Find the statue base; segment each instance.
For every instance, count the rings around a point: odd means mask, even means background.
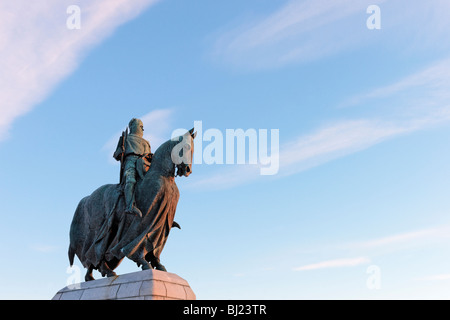
[[[196,296],[190,287],[187,281],[175,274],[156,270],[146,270],[95,280],[69,285],[58,291],[52,300],[195,300]]]

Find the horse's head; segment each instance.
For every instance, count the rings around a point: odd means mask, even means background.
[[[189,176],[192,171],[192,163],[194,148],[194,140],[196,133],[193,128],[181,136],[175,137],[167,141],[157,148],[153,156],[150,171],[151,171],[164,176]]]
[[[196,137],[196,133],[193,128],[187,132],[183,135],[173,139],[176,143],[172,150],[171,157],[174,164],[177,170],[175,176],[184,176],[186,177],[190,175],[192,171],[192,166],[194,147],[194,138]]]

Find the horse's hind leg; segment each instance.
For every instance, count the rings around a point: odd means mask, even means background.
[[[89,281],[95,280],[92,273],[93,271],[93,266],[90,266],[87,271],[85,276],[85,280],[86,282]]]
[[[108,265],[104,260],[100,265],[99,268],[99,270],[104,278],[105,274],[108,278],[109,277],[117,276],[117,275]]]
[[[139,268],[140,266],[142,270],[147,270],[152,269],[152,267],[146,258],[144,251],[141,249],[137,250],[134,255],[130,257],[129,258],[134,261],[137,265]]]

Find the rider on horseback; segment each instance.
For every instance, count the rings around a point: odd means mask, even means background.
[[[135,205],[135,186],[138,178],[142,178],[146,171],[149,169],[152,155],[150,144],[147,140],[143,138],[143,132],[144,130],[142,120],[134,118],[129,123],[130,134],[124,133],[120,139],[116,150],[112,156],[118,161],[121,161],[121,183],[123,187],[126,207],[125,212],[142,217],[142,213]]]

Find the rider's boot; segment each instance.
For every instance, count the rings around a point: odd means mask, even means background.
[[[135,187],[135,183],[127,182],[125,185],[124,191],[126,206],[125,212],[131,214],[133,214],[141,218],[142,218],[142,213],[134,204],[135,200],[134,191]]]

